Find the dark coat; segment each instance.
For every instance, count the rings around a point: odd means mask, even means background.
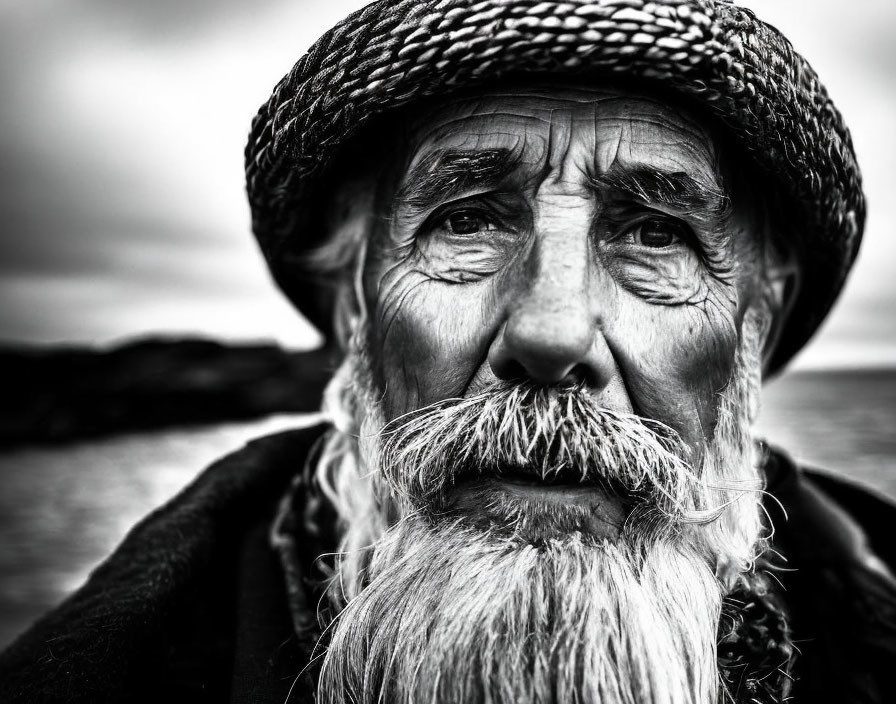
[[[59,607],[41,619],[0,656],[0,702],[254,702],[312,702],[316,668],[308,665],[317,638],[315,558],[335,546],[331,519],[306,534],[299,557],[308,587],[306,629],[300,637],[293,629],[279,560],[268,545],[268,532],[278,501],[320,437],[322,426],[264,437],[214,464],[177,497],[136,526],[112,556],[95,570],[86,584]],[[789,514],[787,521],[774,501],[766,505],[775,526],[774,548],[786,556],[790,570],[780,572],[800,654],[796,667],[795,702],[896,702],[896,586],[885,565],[896,566],[896,549],[891,537],[896,515],[894,504],[840,479],[799,469],[784,455],[771,450],[766,464],[771,490]]]

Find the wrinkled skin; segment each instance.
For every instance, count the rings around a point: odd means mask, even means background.
[[[643,95],[565,87],[513,90],[450,101],[415,118],[385,225],[369,245],[363,285],[371,323],[371,353],[387,420],[442,399],[471,395],[495,379],[527,378],[546,385],[585,383],[603,407],[662,421],[680,434],[696,462],[713,436],[717,396],[730,377],[743,314],[759,295],[760,234],[725,182],[717,146],[710,132],[688,113]]]
[[[636,94],[552,86],[450,99],[392,123],[388,138],[367,141],[340,199],[336,252],[363,242],[362,296],[338,309],[340,329],[353,332],[344,362],[328,391],[328,411],[344,425],[327,439],[318,473],[346,526],[337,556],[334,602],[341,610],[324,658],[318,694],[326,702],[494,701],[715,702],[731,698],[720,692],[717,641],[723,596],[750,579],[762,532],[758,469],[753,465],[749,432],[763,344],[780,286],[770,285],[764,211],[756,211],[738,164],[698,119],[669,103]],[[684,442],[681,446],[647,418],[671,426]]]

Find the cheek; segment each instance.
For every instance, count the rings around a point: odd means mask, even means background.
[[[734,311],[727,306],[713,305],[707,300],[698,305],[689,304],[672,306],[652,305],[624,294],[626,300],[607,335],[621,368],[634,407],[644,416],[658,420],[672,427],[695,452],[699,453],[712,436],[716,421],[718,393],[724,388],[733,370],[738,338]]]
[[[486,355],[495,316],[495,306],[487,283],[453,284],[435,281],[419,273],[410,272],[386,279],[378,295],[378,303],[371,327],[375,380],[383,395],[384,409],[387,420],[444,399],[461,396]]]

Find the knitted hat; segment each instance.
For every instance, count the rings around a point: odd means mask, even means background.
[[[538,74],[597,81],[628,79],[657,82],[713,115],[795,213],[791,237],[801,262],[801,291],[771,359],[771,371],[779,369],[804,345],[826,315],[840,291],[857,252],[864,225],[865,207],[860,175],[849,132],[813,70],[778,31],[727,0],[380,0],[353,14],[323,35],[281,81],[255,118],[246,151],[247,187],[255,233],[276,281],[293,303],[329,338],[332,334],[333,285],[308,256],[327,236],[321,213],[327,194],[320,192],[327,170],[347,144],[378,116],[418,101],[514,76]]]

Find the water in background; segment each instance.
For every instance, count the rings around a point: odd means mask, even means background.
[[[301,416],[276,416],[264,421],[218,425],[210,428],[140,433],[46,449],[26,449],[0,454],[0,649],[6,645],[35,619],[83,583],[90,570],[109,554],[138,520],[173,496],[200,471],[216,459],[255,437],[299,425]]]
[[[896,370],[868,370],[863,371],[791,374],[766,386],[758,429],[759,435],[780,446],[805,463],[849,476],[896,499]]]
[[[250,438],[297,424],[297,417],[277,417],[261,422],[225,425],[202,429],[143,433],[49,449],[20,450],[0,456],[0,647],[83,582],[91,568],[109,553],[138,519],[173,495],[211,461]],[[896,371],[879,372],[794,374],[774,382],[766,389],[764,409],[759,432],[806,462],[846,474],[896,498]]]

